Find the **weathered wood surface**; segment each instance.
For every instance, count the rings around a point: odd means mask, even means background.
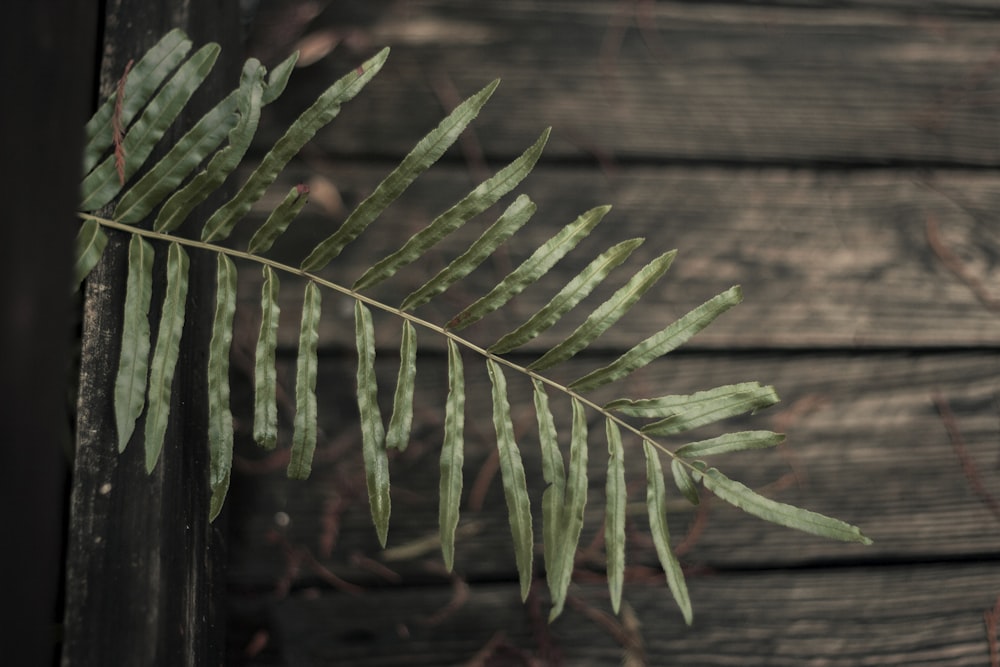
[[[697,609],[694,626],[687,630],[663,586],[628,585],[624,594],[641,625],[605,626],[609,611],[602,586],[588,585],[573,589],[572,611],[548,628],[535,600],[523,606],[514,587],[487,584],[473,585],[461,607],[447,615],[455,594],[447,588],[382,588],[356,596],[305,589],[274,605],[275,642],[280,644],[290,666],[354,665],[367,667],[405,665],[621,665],[626,657],[643,656],[649,665],[780,667],[853,667],[857,665],[975,667],[989,664],[982,617],[996,603],[996,594],[983,584],[1000,587],[1000,578],[994,564],[950,564],[898,568],[718,573],[689,576],[689,587]]]
[[[77,431],[65,569],[66,592],[61,663],[64,667],[98,665],[200,666],[220,664],[225,650],[220,598],[224,547],[220,526],[208,523],[208,457],[204,359],[207,354],[214,286],[211,263],[204,256],[192,258],[189,274],[188,305],[167,432],[161,457],[151,474],[146,472],[141,437],[134,437],[129,448],[119,455],[113,407],[123,305],[126,288],[128,238],[116,233],[86,283],[83,313]],[[100,99],[112,94],[130,59],[138,58],[172,28],[183,28],[196,42],[219,41],[225,52],[184,120],[191,123],[238,80],[238,4],[230,0],[198,4],[185,0],[152,3],[118,0],[102,4],[101,33]],[[165,265],[161,255],[156,270],[151,329],[156,332],[157,314],[163,295]]]
[[[519,296],[510,315],[494,317],[469,335],[484,343],[516,325],[597,252],[624,238],[646,236],[636,263],[673,247],[682,251],[666,279],[595,352],[567,365],[558,379],[573,379],[731,284],[743,284],[746,300],[677,353],[630,379],[621,394],[684,393],[748,379],[775,385],[784,401],[768,411],[724,426],[783,430],[790,441],[773,452],[726,457],[718,467],[770,496],[858,523],[876,542],[871,548],[828,542],[766,524],[710,500],[698,512],[677,501],[668,509],[675,546],[689,572],[696,626],[685,629],[662,582],[645,526],[641,458],[634,442],[626,449],[633,512],[626,597],[637,613],[647,665],[990,665],[989,636],[982,617],[1000,595],[998,517],[987,496],[1000,486],[997,467],[1000,239],[995,225],[1000,179],[995,95],[1000,14],[991,2],[939,2],[919,8],[900,2],[811,3],[559,2],[464,3],[440,1],[337,4],[315,20],[313,35],[341,40],[333,55],[296,73],[287,100],[270,110],[262,140],[272,139],[311,97],[380,44],[394,47],[388,66],[324,133],[273,195],[302,180],[317,194],[277,255],[293,264],[331,231],[454,102],[498,75],[505,80],[462,147],[425,176],[323,275],[344,284],[463,195],[489,169],[516,155],[549,123],[555,128],[546,158],[523,187],[540,209],[508,253],[417,314],[442,323],[495,282],[537,243],[591,205],[616,206],[597,234],[554,270],[552,284]],[[238,664],[337,665],[619,665],[626,649],[594,622],[593,609],[608,611],[599,539],[605,462],[602,427],[592,424],[589,505],[572,594],[582,601],[546,630],[547,595],[520,604],[502,492],[490,457],[494,448],[483,365],[468,359],[469,392],[463,533],[458,542],[455,580],[442,573],[437,546],[437,459],[445,391],[443,345],[422,333],[417,423],[410,449],[393,459],[393,513],[387,554],[378,550],[361,476],[349,302],[329,295],[320,332],[325,352],[318,389],[324,430],[312,481],[284,481],[282,453],[266,456],[247,443],[248,413],[243,411],[230,546],[231,661]],[[491,213],[445,242],[434,261],[409,268],[372,294],[396,304],[493,220]],[[282,384],[292,387],[300,283],[282,283]],[[530,400],[514,410],[536,515],[543,486]],[[379,319],[380,384],[388,401],[397,368],[398,325]],[[256,321],[258,271],[241,268],[242,319]],[[529,355],[557,340],[553,333],[528,346]],[[252,351],[252,325],[242,346]],[[515,397],[528,388],[512,380]]]
[[[575,158],[590,156],[645,160],[869,163],[930,162],[995,165],[1000,157],[1000,129],[995,121],[997,61],[996,44],[1000,34],[1000,11],[996,6],[943,3],[920,7],[861,1],[850,6],[790,7],[786,3],[590,2],[528,2],[464,3],[445,0],[411,1],[360,14],[327,12],[339,35],[356,43],[389,44],[395,50],[385,72],[320,138],[323,144],[340,154],[399,156],[411,147],[410,127],[431,127],[438,121],[442,90],[453,89],[467,96],[498,76],[504,81],[497,95],[506,102],[484,110],[475,134],[488,154],[510,155],[531,142],[545,125],[556,129],[549,157]],[[290,97],[274,114],[286,118],[357,60],[343,48],[334,56],[315,65],[304,77],[300,97]]]

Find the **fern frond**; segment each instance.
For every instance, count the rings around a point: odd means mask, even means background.
[[[483,317],[503,307],[508,301],[545,275],[550,269],[592,231],[610,210],[610,206],[602,206],[591,210],[581,215],[573,222],[563,228],[541,246],[527,259],[497,284],[492,290],[459,313],[447,323],[446,328],[454,331],[458,331],[478,321]]]
[[[609,455],[606,482],[605,543],[607,558],[607,578],[612,607],[615,613],[619,612],[624,581],[625,557],[627,489],[625,479],[624,453],[620,428],[612,419],[605,419]]]
[[[72,281],[73,288],[78,289],[79,285],[90,273],[98,263],[108,243],[108,237],[97,220],[89,219],[83,221],[75,240],[74,256],[75,258]]]
[[[646,501],[651,534],[658,557],[666,575],[668,586],[687,624],[691,625],[693,618],[693,612],[689,595],[681,566],[671,547],[666,515],[666,493],[664,479],[658,452],[649,441],[643,441],[643,448],[647,465],[646,473],[647,481]]]
[[[488,180],[483,182],[459,202],[433,220],[429,225],[409,239],[400,249],[376,263],[355,282],[352,289],[358,291],[371,287],[394,275],[399,269],[413,262],[424,254],[439,241],[477,215],[489,208],[521,182],[530,172],[539,158],[549,135],[547,129],[532,146],[510,164]]]
[[[317,356],[318,340],[318,330],[321,312],[321,293],[315,282],[308,282],[306,286],[300,326],[300,334],[296,368],[295,399],[295,412],[292,444],[287,474],[291,478],[304,479],[309,476],[317,439],[317,405],[315,392],[318,370]]]
[[[210,518],[214,519],[220,513],[229,487],[233,453],[233,420],[230,407],[229,364],[229,355],[233,337],[233,322],[236,308],[237,272],[235,265],[228,256],[220,253],[217,257],[216,286],[216,305],[209,348],[208,363],[208,432],[210,463],[209,477],[212,494],[210,501]]]
[[[357,397],[361,426],[363,455],[371,514],[380,544],[385,548],[391,506],[389,490],[389,472],[384,427],[378,403],[375,357],[374,329],[371,312],[361,301],[355,301],[355,327],[358,358],[357,383]]]
[[[413,400],[415,384],[417,343],[416,330],[412,323],[406,319],[403,324],[400,349],[400,365],[394,397],[392,413],[386,435],[386,449],[405,450],[408,444],[413,414]]]
[[[337,231],[318,245],[303,262],[301,268],[306,271],[317,272],[340,254],[345,246],[356,238],[427,169],[438,160],[457,139],[470,122],[475,118],[500,83],[496,80],[458,106],[433,130],[425,136],[403,160],[349,216]]]
[[[505,376],[500,365],[492,359],[487,359],[487,367],[492,388],[493,418],[499,453],[501,476],[514,545],[516,562],[519,575],[522,600],[526,600],[530,590],[532,569],[533,547],[532,519],[524,469],[518,445],[515,440]]]
[[[152,293],[154,250],[152,245],[138,234],[133,234],[130,241],[128,255],[128,270],[118,372],[115,384],[114,404],[118,437],[118,451],[123,452],[131,437],[136,421],[144,408],[150,349],[150,328],[148,316],[152,298]]]
[[[193,44],[181,30],[176,29],[169,32],[140,59],[130,71],[125,81],[122,98],[122,103],[117,111],[121,125],[125,127],[129,125],[137,112],[145,106],[169,74],[186,56]],[[113,143],[113,128],[112,119],[116,112],[117,97],[112,96],[104,102],[85,126],[86,143],[82,158],[83,173],[89,173],[98,162],[101,156],[111,150]]]
[[[496,80],[462,103],[425,137],[332,234],[313,247],[298,268],[265,257],[307,202],[306,186],[293,187],[253,234],[245,251],[221,245],[299,149],[372,79],[387,59],[386,49],[334,83],[290,126],[230,200],[208,215],[199,240],[175,234],[182,222],[238,169],[257,128],[262,107],[281,95],[296,59],[293,55],[268,74],[256,60],[247,61],[237,89],[208,112],[154,165],[143,164],[206,75],[219,50],[211,44],[186,57],[192,46],[180,31],[171,32],[136,65],[123,83],[124,99],[106,102],[88,125],[75,274],[77,284],[96,266],[111,234],[129,234],[128,268],[114,406],[119,450],[124,449],[145,409],[146,468],[153,469],[162,447],[171,400],[173,374],[186,312],[188,248],[216,255],[216,303],[207,365],[211,502],[210,517],[219,515],[229,486],[234,448],[228,369],[237,288],[235,259],[262,266],[261,320],[254,360],[254,440],[267,449],[278,443],[276,347],[279,317],[279,273],[305,281],[296,363],[295,404],[287,476],[308,478],[319,434],[316,389],[323,288],[354,300],[358,412],[370,510],[379,542],[386,545],[391,510],[389,450],[406,448],[412,427],[419,328],[446,342],[448,382],[440,463],[439,531],[444,564],[453,568],[463,482],[466,386],[464,353],[484,361],[491,385],[492,416],[522,598],[527,596],[532,578],[534,539],[531,505],[521,453],[514,435],[506,372],[531,380],[545,488],[541,501],[543,554],[554,619],[565,606],[588,496],[588,410],[604,420],[608,455],[604,531],[611,605],[619,610],[624,579],[626,487],[623,434],[642,442],[646,466],[646,501],[652,538],[671,592],[687,624],[692,620],[691,602],[678,559],[671,548],[666,516],[667,491],[660,456],[668,456],[675,487],[691,503],[699,502],[699,483],[724,501],[771,522],[836,539],[870,543],[859,529],[844,522],[765,498],[701,461],[708,456],[778,446],[784,436],[768,431],[742,431],[669,447],[659,439],[771,406],[779,400],[773,388],[752,382],[726,385],[690,394],[643,398],[619,397],[600,406],[585,394],[620,380],[683,344],[743,298],[739,286],[721,292],[608,363],[564,386],[543,374],[588,347],[623,317],[667,272],[677,253],[663,253],[636,271],[576,329],[526,367],[504,357],[551,328],[592,293],[643,243],[643,239],[623,240],[594,257],[541,308],[485,349],[457,333],[494,312],[541,279],[602,222],[611,207],[593,208],[560,229],[478,299],[441,325],[412,314],[458,283],[515,237],[537,209],[525,194],[514,198],[497,220],[440,271],[394,306],[362,293],[423,258],[445,238],[510,194],[536,165],[549,134],[547,129],[526,151],[362,273],[352,287],[316,275],[361,234],[454,143],[497,88]],[[402,321],[400,363],[388,426],[383,422],[375,373],[375,311]],[[151,350],[149,315],[152,302],[154,243],[166,245],[166,281],[155,348]],[[567,401],[572,410],[568,471],[560,447],[549,394]],[[145,172],[126,190],[114,164],[112,121],[129,129],[124,139],[127,179]],[[94,214],[118,197],[111,220]]]
[[[114,155],[110,155],[83,179],[81,186],[81,206],[86,210],[95,210],[108,204],[123,189],[123,181],[127,181],[143,165],[157,143],[210,72],[221,49],[218,45],[208,45],[198,50],[189,60],[185,62],[148,104],[140,117],[124,136],[123,149],[125,157],[124,180],[120,177]]]
[[[455,535],[458,523],[463,483],[464,441],[464,417],[465,395],[464,370],[460,349],[453,339],[448,339],[448,392],[445,408],[445,417],[443,441],[440,459],[439,515],[440,538],[443,558],[446,568],[449,572],[453,569],[455,545]]]
[[[262,267],[263,277],[261,292],[261,323],[255,353],[254,378],[255,383],[254,396],[254,440],[265,449],[272,449],[276,447],[278,437],[276,356],[280,310],[278,299],[280,283],[278,276],[272,267],[266,265]]]
[[[159,457],[165,437],[170,409],[171,388],[180,347],[180,341],[185,318],[185,306],[188,288],[189,257],[180,244],[173,243],[169,246],[167,262],[167,277],[164,300],[161,309],[159,327],[149,373],[148,403],[144,437],[147,473],[152,471]]]
[[[208,242],[218,241],[228,237],[234,225],[248,213],[252,205],[257,202],[285,166],[314,135],[320,129],[338,115],[342,104],[352,99],[382,67],[388,55],[388,48],[384,50],[336,82],[320,95],[318,99],[295,120],[285,133],[267,153],[236,195],[212,214],[206,222],[202,231],[202,240]]]

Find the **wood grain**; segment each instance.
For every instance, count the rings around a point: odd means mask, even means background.
[[[1000,157],[1000,131],[995,120],[1000,14],[995,7],[939,3],[921,9],[883,3],[790,7],[783,3],[592,2],[578,3],[507,2],[470,5],[452,0],[404,2],[358,19],[349,12],[329,12],[315,27],[330,29],[348,45],[302,73],[296,92],[274,109],[274,118],[287,122],[321,90],[377,46],[390,45],[394,51],[383,73],[319,138],[324,149],[342,155],[400,155],[410,148],[409,128],[432,128],[443,103],[472,94],[498,75],[504,83],[475,129],[477,142],[488,155],[514,156],[546,125],[558,130],[548,157],[675,161],[898,163],[919,161],[996,166]]]

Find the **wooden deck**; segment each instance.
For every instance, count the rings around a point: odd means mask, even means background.
[[[331,230],[450,106],[499,76],[504,81],[466,139],[329,269],[331,279],[351,282],[365,262],[388,252],[551,125],[554,133],[542,163],[521,189],[538,202],[539,212],[505,256],[420,315],[444,322],[553,231],[597,203],[615,205],[602,233],[559,266],[552,284],[569,279],[595,251],[635,235],[648,238],[635,263],[675,247],[681,252],[666,281],[573,369],[590,368],[732,284],[742,284],[746,300],[689,344],[629,380],[632,394],[683,393],[748,379],[774,385],[784,401],[774,408],[724,426],[778,429],[789,442],[774,452],[730,456],[719,468],[773,497],[857,523],[876,543],[869,547],[830,542],[770,525],[706,499],[697,511],[680,501],[669,507],[675,547],[686,569],[695,611],[693,627],[685,627],[663,582],[644,519],[642,462],[637,443],[627,443],[631,527],[624,614],[610,617],[602,561],[603,456],[593,455],[587,517],[567,612],[549,626],[544,585],[522,606],[494,452],[486,373],[469,359],[464,507],[453,577],[444,572],[436,544],[438,464],[446,380],[441,342],[422,335],[414,441],[392,463],[393,511],[387,552],[379,550],[367,510],[353,388],[351,311],[332,294],[325,299],[319,396],[323,436],[310,482],[285,481],[281,453],[267,457],[245,441],[239,451],[229,521],[231,665],[527,665],[996,666],[996,619],[1000,612],[1000,11],[991,0],[910,3],[897,0],[795,3],[604,1],[413,2],[335,2],[307,26],[316,46],[325,34],[340,41],[331,55],[295,73],[287,99],[268,112],[263,140],[273,138],[316,93],[381,45],[394,48],[385,69],[288,172],[289,182],[310,182],[314,197],[281,253],[292,259]],[[260,15],[252,43],[271,62],[293,43],[290,9]],[[530,401],[513,409],[535,507],[543,490]],[[291,388],[301,284],[282,283],[283,378]],[[469,335],[480,341],[542,305],[550,290],[525,292],[508,315]],[[394,386],[398,324],[377,321],[384,387]],[[397,299],[441,267],[424,265],[403,272],[380,294]],[[253,325],[260,279],[244,270],[242,320]],[[489,215],[442,248],[443,259],[493,221]],[[252,372],[250,356],[234,361],[237,375]],[[540,337],[534,351],[557,339]]]

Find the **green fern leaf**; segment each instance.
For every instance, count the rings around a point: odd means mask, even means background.
[[[298,214],[307,202],[309,187],[300,184],[293,187],[282,201],[271,213],[265,222],[253,235],[248,245],[248,254],[262,254],[268,251],[279,236],[284,233],[290,223]]]
[[[268,76],[268,81],[263,93],[262,101],[262,105],[266,106],[278,98],[284,90],[299,58],[299,53],[297,50],[272,69]]]
[[[709,468],[701,471],[700,478],[705,487],[722,500],[751,514],[767,521],[827,538],[844,541],[857,542],[868,545],[873,542],[857,528],[842,521],[800,508],[772,500],[758,494],[742,484],[728,478],[715,468]]]
[[[295,402],[296,407],[293,425],[293,437],[287,474],[288,478],[303,479],[309,477],[313,457],[317,441],[317,406],[315,389],[318,372],[317,352],[318,342],[318,330],[321,313],[321,292],[315,283],[310,281],[306,286],[301,319],[299,344],[296,368]]]
[[[538,207],[525,195],[520,195],[504,212],[490,228],[463,253],[422,286],[406,297],[400,306],[400,310],[411,310],[427,302],[462,279],[477,267],[503,243],[529,220]]]
[[[690,625],[694,619],[689,595],[681,566],[671,547],[666,515],[666,492],[662,469],[657,451],[648,441],[644,441],[643,445],[647,466],[647,507],[651,533],[660,563],[664,570],[669,588],[682,614],[686,624]]]
[[[231,94],[204,116],[199,121],[151,170],[147,172],[127,191],[121,196],[114,213],[115,219],[125,223],[136,223],[142,220],[159,204],[173,193],[184,179],[198,166],[205,157],[215,151],[236,123],[237,96]]]
[[[193,209],[215,191],[236,168],[247,151],[258,126],[263,98],[262,78],[264,71],[257,63],[251,62],[244,68],[240,84],[235,96],[239,119],[228,133],[228,146],[214,154],[205,169],[168,199],[159,212],[154,225],[154,230],[166,233],[172,231],[181,225]]]
[[[393,409],[386,435],[386,449],[405,450],[409,442],[413,413],[413,401],[416,371],[416,356],[417,346],[416,331],[410,320],[404,321],[400,349],[400,364],[393,404]]]
[[[143,165],[157,143],[210,72],[221,49],[218,45],[210,44],[200,49],[185,62],[149,103],[142,115],[129,130],[123,139],[124,165],[124,177],[126,181]],[[81,209],[91,211],[96,210],[106,205],[121,191],[123,186],[114,155],[110,155],[83,179],[81,186]]]
[[[221,512],[229,488],[233,451],[233,420],[230,406],[229,357],[233,335],[233,323],[236,307],[237,283],[237,272],[235,266],[228,256],[220,253],[217,257],[216,283],[217,287],[216,304],[208,357],[208,435],[210,458],[210,486],[212,494],[210,502],[210,521]]]
[[[690,473],[680,459],[675,458],[671,460],[671,471],[677,488],[688,501],[693,505],[700,505],[700,497],[693,479]]]
[[[627,489],[625,481],[624,454],[620,430],[616,423],[609,419],[605,419],[609,456],[606,483],[605,546],[607,557],[607,576],[610,597],[613,611],[618,614],[620,606],[624,581],[626,532],[625,527],[626,519]]]
[[[192,47],[192,43],[181,30],[175,29],[169,32],[140,59],[130,71],[125,81],[119,114],[121,127],[127,127],[138,111],[144,107],[170,73],[185,58]],[[85,126],[86,145],[83,154],[83,173],[89,173],[98,162],[103,154],[112,148],[113,140],[113,129],[112,120],[118,100],[114,94],[103,104]]]
[[[556,323],[561,317],[579,303],[639,246],[643,243],[643,239],[633,239],[617,244],[594,259],[591,263],[560,290],[550,301],[518,328],[502,337],[488,349],[491,353],[502,354],[517,348],[533,339]]]
[[[150,328],[148,316],[151,303],[154,250],[151,244],[135,233],[130,240],[128,256],[128,270],[121,339],[121,348],[114,397],[119,452],[124,451],[131,437],[137,420],[143,409],[146,390],[150,348]]]
[[[502,481],[514,546],[516,563],[519,574],[522,601],[526,600],[531,583],[533,552],[532,520],[524,470],[518,446],[515,440],[508,399],[506,379],[499,364],[492,359],[487,359],[487,367],[492,386],[493,420],[496,433]]]
[[[560,514],[564,505],[566,482],[565,466],[557,440],[557,433],[544,384],[538,378],[532,378],[534,400],[541,452],[543,478],[547,486],[543,492],[542,499],[543,555],[549,589],[555,591],[559,546],[562,541],[562,527]]]
[[[555,572],[551,584],[552,607],[549,618],[550,622],[560,615],[564,606],[568,589],[572,576],[576,551],[583,525],[588,486],[587,471],[588,450],[586,413],[583,405],[578,399],[572,398],[572,422],[570,463],[564,503],[560,515],[560,537],[556,552]]]
[[[156,343],[150,366],[148,396],[144,438],[147,472],[151,472],[155,466],[161,452],[168,424],[173,378],[180,347],[180,343],[185,317],[189,262],[187,254],[179,244],[173,243],[169,246],[167,264],[167,279]]]
[[[443,558],[447,570],[452,572],[454,561],[455,535],[459,519],[459,513],[463,483],[464,439],[464,416],[465,392],[463,364],[459,347],[453,340],[448,339],[448,395],[446,401],[443,445],[440,457],[439,521],[440,538]]]
[[[571,390],[583,393],[620,379],[680,346],[711,323],[716,318],[742,300],[742,292],[738,286],[734,286],[694,309],[664,329],[641,342],[610,364],[585,375],[569,385]]]
[[[280,310],[277,300],[279,293],[280,281],[274,270],[269,265],[264,265],[261,295],[261,323],[255,353],[255,368],[254,372],[255,390],[254,424],[253,429],[255,441],[264,448],[271,449],[275,448],[278,436],[276,351]]]
[[[424,137],[404,159],[349,216],[337,231],[318,245],[303,262],[301,268],[306,271],[314,272],[320,270],[341,253],[344,247],[359,236],[416,178],[437,161],[458,138],[461,133],[476,116],[500,83],[496,80],[458,106],[433,130]]]
[[[664,436],[679,433],[731,417],[765,408],[775,404],[780,400],[772,387],[752,382],[723,386],[689,395],[670,395],[657,398],[636,400],[620,398],[605,405],[606,409],[630,416],[660,418],[642,429],[647,435]]]
[[[458,203],[440,215],[425,228],[413,236],[396,252],[379,261],[361,276],[352,288],[359,291],[375,285],[392,276],[402,267],[416,260],[443,238],[460,227],[473,217],[483,212],[520,183],[530,172],[539,158],[550,133],[548,128],[531,147],[501,171],[478,186]]]
[[[529,370],[541,371],[551,367],[572,357],[587,346],[620,319],[668,270],[676,255],[676,251],[670,251],[653,260],[638,272],[610,298],[602,304],[568,337],[552,348],[536,361],[529,365]]]
[[[355,304],[355,322],[358,359],[357,382],[357,398],[361,423],[363,454],[371,513],[380,544],[384,548],[386,544],[391,505],[390,500],[388,462],[383,423],[378,403],[375,363],[375,349],[373,325],[371,312],[359,299]]]
[[[315,134],[318,130],[330,122],[339,112],[342,104],[353,98],[381,68],[388,54],[388,48],[384,50],[336,82],[321,95],[316,102],[299,116],[266,155],[235,196],[211,215],[202,230],[202,241],[215,242],[228,237],[234,225],[248,213],[252,205],[258,200],[284,167]]]
[[[78,289],[83,280],[88,276],[100,260],[108,241],[108,237],[96,220],[88,219],[83,222],[75,240],[74,256],[75,258],[72,283],[74,290]]]
[[[588,235],[610,210],[610,206],[602,206],[591,210],[581,215],[572,223],[564,227],[535,251],[532,255],[509,274],[488,293],[463,310],[449,321],[446,327],[454,331],[460,330],[472,324],[488,314],[502,307],[511,299],[530,285],[536,282],[583,239]]]
[[[744,431],[726,434],[712,438],[683,445],[674,452],[676,456],[686,459],[692,459],[739,451],[774,447],[782,443],[786,439],[784,435],[768,431]]]

